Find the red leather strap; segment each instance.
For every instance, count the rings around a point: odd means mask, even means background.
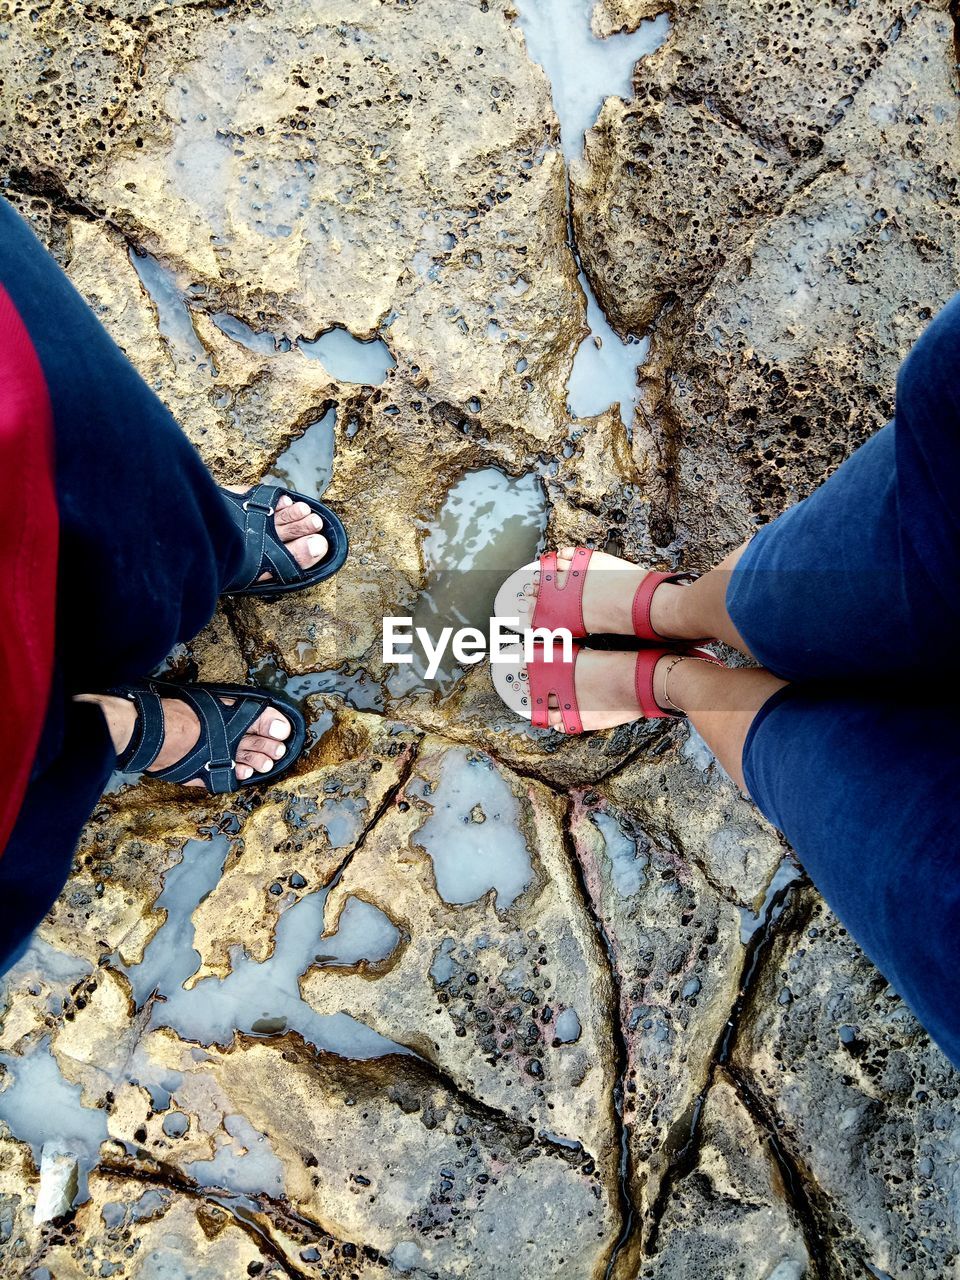
[[[566,628],[574,638],[581,638],[587,634],[583,619],[582,600],[586,571],[593,552],[587,548],[579,547],[574,550],[573,560],[562,587],[558,583],[557,553],[547,553],[540,557],[540,582],[532,622],[534,628],[542,627],[554,631],[561,627]]]
[[[0,506],[0,558],[3,587],[0,598],[0,752],[3,785],[0,789],[0,854],[19,812],[46,714],[53,668],[58,539],[58,518],[54,482],[52,413],[45,379],[30,337],[9,295],[0,284],[0,480],[3,490]]]
[[[676,718],[677,713],[661,708],[654,697],[653,682],[654,673],[658,660],[673,651],[663,648],[651,648],[638,651],[635,669],[635,687],[636,697],[644,717],[649,719]]]
[[[534,646],[533,658],[527,665],[529,693],[531,705],[531,722],[536,727],[549,727],[549,698],[552,693],[558,702],[565,732],[577,735],[583,731],[575,689],[575,672],[579,649],[574,646],[572,661],[566,663],[562,658],[562,646],[558,644],[551,646],[551,661],[547,662],[545,646],[539,643]]]
[[[656,590],[663,582],[676,581],[688,576],[683,573],[669,573],[650,571],[644,578],[636,590],[632,607],[632,619],[634,635],[643,640],[653,641],[666,639],[653,629],[650,618],[652,599]]]
[[[709,651],[698,648],[685,648],[681,649],[662,647],[638,650],[635,671],[635,693],[644,717],[652,719],[659,718],[682,718],[682,713],[675,711],[661,708],[655,699],[653,683],[655,668],[660,658],[668,655],[691,658],[721,666],[725,666],[721,659]]]

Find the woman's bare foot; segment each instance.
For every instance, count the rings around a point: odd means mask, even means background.
[[[637,651],[616,651],[581,648],[577,656],[575,682],[577,705],[584,732],[602,730],[633,722],[644,716],[636,695],[636,677]],[[662,710],[674,710],[666,694],[666,685],[671,666],[676,662],[676,654],[659,659],[654,670],[654,697]],[[564,732],[562,715],[556,697],[551,694],[548,705],[548,720],[551,728]],[[526,695],[528,679],[526,666],[521,660],[516,667],[506,668]],[[505,648],[504,653],[514,652],[518,657],[522,654],[522,644]],[[709,665],[698,660],[690,660],[701,665]]]
[[[751,653],[726,610],[726,594],[732,572],[748,544],[744,544],[728,555],[714,568],[689,585],[667,581],[658,585],[651,598],[650,621],[654,632],[665,639],[686,640],[718,639],[749,657]],[[584,626],[590,634],[633,635],[632,606],[636,590],[650,570],[603,552],[593,551],[584,579],[583,604]],[[521,614],[521,627],[530,625],[539,585],[539,570],[533,568],[525,601],[518,601],[515,612]],[[562,587],[576,548],[564,547],[558,550],[558,581]]]
[[[632,607],[635,593],[650,570],[601,551],[593,551],[584,579],[583,596],[583,623],[589,634],[633,635]],[[651,622],[656,632],[666,638],[702,639],[706,632],[691,629],[688,619],[682,616],[679,607],[681,600],[688,588],[683,584],[663,583],[655,590],[651,605]],[[530,627],[539,587],[540,572],[538,568],[533,570],[525,601],[517,601],[521,627]],[[557,551],[558,586],[562,588],[572,564],[575,547],[565,546]]]
[[[311,569],[322,560],[328,549],[327,539],[318,532],[323,528],[323,520],[305,502],[296,502],[287,494],[278,500],[274,518],[277,534],[303,570]],[[247,493],[249,486],[223,486],[232,493],[241,494]],[[269,572],[263,572],[257,581],[270,580],[273,575]]]
[[[242,780],[250,778],[254,772],[266,773],[287,753],[283,742],[291,733],[291,723],[281,712],[268,707],[242,739],[236,753],[236,777]],[[154,772],[172,766],[189,752],[200,736],[200,726],[195,711],[185,702],[179,698],[162,699],[165,733],[163,746],[153,765],[146,772]],[[96,703],[102,709],[117,755],[121,754],[130,742],[136,722],[137,713],[133,703],[124,697],[91,694],[76,696],[75,700]],[[184,785],[203,787],[203,781],[196,779]],[[224,705],[231,705],[234,699],[222,698]]]

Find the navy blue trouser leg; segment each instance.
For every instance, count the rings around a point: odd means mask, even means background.
[[[903,669],[924,670],[931,655],[952,653],[960,613],[960,295],[936,317],[903,364],[897,382],[896,419],[847,459],[820,488],[756,533],[731,577],[727,594],[728,612],[759,662],[785,679],[862,678]]]
[[[44,371],[53,408],[57,494],[61,537],[58,568],[56,666],[48,713],[32,778],[20,816],[0,862],[0,970],[50,907],[66,878],[77,839],[114,766],[115,755],[100,712],[71,702],[72,693],[91,691],[150,673],[178,642],[194,636],[213,615],[222,584],[237,571],[244,545],[210,474],[168,410],[138,374],[22,219],[0,198],[0,277],[25,323]]]
[[[919,705],[897,680],[884,687],[850,686],[846,691],[829,685],[789,685],[765,704],[751,726],[742,756],[747,789],[766,817],[784,832],[825,901],[953,1063],[960,1069],[960,803],[960,761],[957,756],[955,707]]]
[[[766,703],[752,724],[742,753],[746,784],[759,809],[784,832],[827,902],[952,1061],[960,1064],[960,779],[956,698],[942,691],[956,656],[960,601],[960,300],[956,298],[933,322],[904,363],[898,379],[896,419],[847,460],[816,492],[757,533],[732,575],[726,599],[731,617],[755,657],[791,683]]]

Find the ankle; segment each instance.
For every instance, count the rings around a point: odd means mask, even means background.
[[[680,654],[666,654],[658,660],[654,670],[653,683],[654,700],[661,710],[676,713],[686,714],[685,709],[678,700],[680,695],[678,687],[681,682],[677,678],[677,669],[687,660]]]
[[[118,756],[125,750],[131,740],[136,722],[136,711],[133,705],[128,699],[111,695],[82,694],[74,696],[74,701],[92,703],[99,707],[105,719],[115,751]]]
[[[650,603],[650,619],[653,630],[660,636],[676,639],[700,639],[706,634],[698,620],[690,618],[690,606],[692,602],[690,586],[671,582],[663,582],[657,586]]]

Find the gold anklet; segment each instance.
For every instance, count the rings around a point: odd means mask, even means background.
[[[692,654],[679,654],[672,659],[664,674],[663,687],[664,697],[670,708],[682,716],[689,715],[684,709],[679,707],[669,696],[668,685],[669,678],[675,666],[684,660],[701,662],[710,665],[717,665],[709,659],[702,658]]]

